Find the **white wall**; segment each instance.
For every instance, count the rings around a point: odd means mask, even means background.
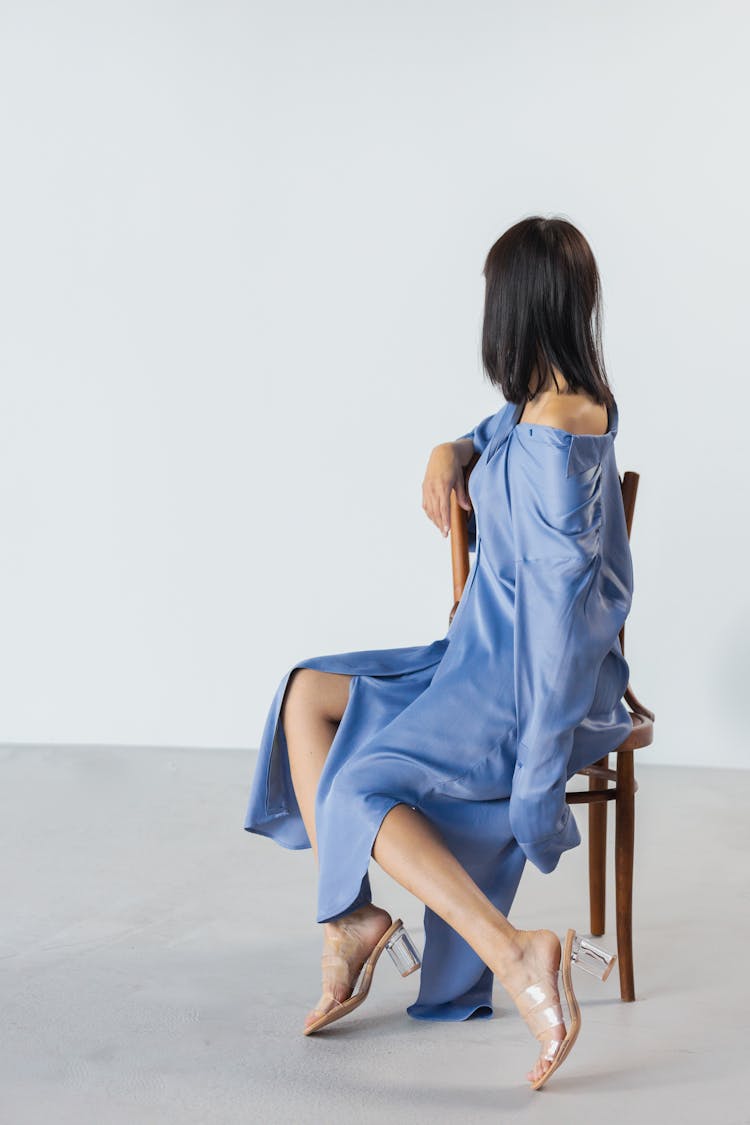
[[[642,473],[633,538],[637,590],[625,637],[636,693],[657,712],[657,743],[642,760],[745,766],[750,603],[746,578],[748,406],[746,339],[740,320],[747,303],[746,14],[739,3],[494,3],[208,2],[198,3],[7,0],[0,11],[1,132],[0,367],[0,740],[257,747],[272,693],[295,660],[322,653],[428,642],[444,634],[451,600],[449,546],[421,511],[421,479],[431,446],[466,430],[501,403],[482,378],[479,357],[484,254],[507,226],[530,213],[564,214],[592,241],[604,279],[606,355],[619,408],[618,465]]]

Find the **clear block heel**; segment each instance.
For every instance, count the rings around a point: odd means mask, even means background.
[[[420,967],[421,960],[416,947],[405,927],[401,924],[399,928],[386,943],[386,947],[394,964],[402,977],[405,977]]]
[[[590,939],[581,937],[575,933],[572,942],[571,958],[573,963],[602,981],[606,980],[614,965],[617,958],[617,954],[609,952],[597,945]]]

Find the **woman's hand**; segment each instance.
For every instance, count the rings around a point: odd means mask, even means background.
[[[446,538],[450,529],[450,493],[455,489],[459,506],[470,512],[472,508],[466,489],[464,469],[474,452],[473,442],[468,439],[459,439],[458,441],[442,443],[434,448],[429,459],[422,485],[423,493],[423,510]]]

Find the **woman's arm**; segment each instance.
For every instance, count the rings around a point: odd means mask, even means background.
[[[423,509],[445,537],[450,529],[450,493],[455,488],[458,504],[468,512],[473,511],[466,487],[464,470],[474,454],[483,452],[497,423],[498,417],[497,412],[484,417],[473,429],[451,442],[442,443],[434,448],[430,456],[423,481]]]
[[[537,443],[528,438],[528,449],[521,440],[513,448],[517,460],[511,478],[511,502],[514,507],[515,572],[514,583],[514,683],[517,726],[517,753],[509,809],[511,830],[526,856],[544,873],[554,870],[563,851],[580,844],[580,833],[565,794],[576,729],[591,712],[598,695],[610,696],[619,687],[626,689],[628,667],[621,655],[614,670],[608,654],[619,649],[618,635],[629,608],[631,594],[603,576],[602,533],[605,498],[603,494],[604,466],[592,450],[586,467],[568,476],[569,444]]]
[[[471,511],[471,505],[466,488],[464,469],[474,451],[472,442],[461,439],[457,441],[441,443],[432,450],[422,483],[423,500],[422,508],[446,538],[450,529],[450,493],[455,489],[458,502],[465,510]]]
[[[464,469],[476,451],[473,441],[471,437],[462,437],[451,443],[462,466]]]

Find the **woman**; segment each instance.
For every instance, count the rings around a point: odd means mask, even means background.
[[[324,923],[323,995],[306,1019],[305,1033],[315,1032],[364,1000],[375,961],[387,943],[404,975],[420,962],[400,921],[372,902],[368,874],[370,857],[425,904],[425,936],[419,997],[406,1011],[415,1018],[451,1020],[492,1015],[492,984],[497,976],[542,1047],[527,1077],[538,1089],[568,1053],[580,1024],[569,971],[572,958],[604,980],[615,958],[591,944],[589,948],[569,929],[564,953],[554,931],[519,931],[507,918],[527,858],[545,873],[582,840],[564,792],[568,778],[620,744],[632,728],[622,697],[630,676],[618,637],[632,601],[632,564],[614,449],[618,415],[601,354],[600,281],[594,257],[584,236],[566,220],[532,217],[515,224],[492,246],[484,266],[486,288],[482,351],[484,368],[507,402],[468,433],[433,449],[423,481],[423,510],[447,536],[451,490],[469,512],[473,565],[447,634],[427,645],[314,657],[294,664],[279,684],[264,731],[244,826],[289,848],[313,847],[319,867],[318,922]],[[568,1013],[564,1018],[557,980],[562,969]],[[465,490],[465,468],[476,452],[478,458]],[[363,988],[352,992],[364,964]]]

